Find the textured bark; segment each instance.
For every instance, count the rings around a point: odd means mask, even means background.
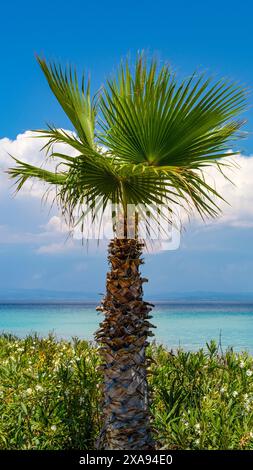
[[[140,276],[139,268],[142,263],[141,254],[143,245],[135,239],[113,239],[109,245],[109,254],[108,259],[112,269],[107,275],[106,295],[101,307],[96,308],[104,313],[105,318],[96,334],[96,338],[100,346],[100,353],[102,357],[104,381],[104,426],[100,436],[99,445],[105,449],[125,450],[138,449],[152,449],[153,445],[149,415],[149,404],[147,378],[147,372],[148,362],[146,356],[146,348],[148,344],[148,337],[153,335],[149,328],[154,326],[149,322],[152,304],[143,301],[143,294],[142,283],[148,281]]]

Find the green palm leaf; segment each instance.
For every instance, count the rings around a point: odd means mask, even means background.
[[[16,165],[9,169],[9,175],[17,181],[18,191],[28,178],[36,178],[58,187],[57,196],[64,214],[74,223],[75,217],[85,223],[85,217],[91,212],[95,216],[100,210],[103,214],[109,204],[119,204],[126,215],[127,205],[164,206],[168,208],[168,219],[172,217],[173,207],[182,206],[188,210],[195,208],[202,217],[214,217],[220,213],[218,200],[222,198],[213,186],[207,183],[204,176],[205,168],[214,164],[223,174],[228,164],[228,157],[237,153],[231,149],[232,142],[243,135],[238,132],[244,122],[235,118],[245,109],[247,92],[241,87],[223,79],[218,81],[195,74],[180,83],[167,65],[159,69],[155,61],[148,64],[144,57],[139,57],[132,72],[128,63],[122,64],[116,78],[108,80],[99,99],[90,97],[90,82],[79,85],[76,72],[68,68],[64,71],[55,65],[48,65],[43,59],[37,59],[54,94],[74,126],[74,132],[68,132],[53,126],[37,131],[36,136],[45,138],[47,155],[58,159],[56,170],[52,172],[15,160]],[[71,151],[70,155],[57,152],[54,145],[58,143],[64,143]],[[140,218],[147,224],[152,209],[140,212]]]
[[[29,164],[21,161],[13,157],[11,158],[16,162],[16,166],[10,168],[7,172],[10,176],[12,178],[16,180],[16,190],[19,191],[23,186],[25,182],[29,179],[35,178],[54,186],[62,185],[65,181],[66,177],[64,173],[57,172],[57,173],[52,172]]]
[[[86,86],[84,76],[82,76],[81,87],[79,85],[76,71],[69,67],[63,72],[62,68],[55,65],[56,64],[47,65],[46,61],[38,57],[38,61],[43,71],[51,89],[60,104],[72,123],[77,133],[79,138],[84,145],[93,149],[94,141],[95,118],[97,111],[95,98],[92,102],[91,100],[90,93],[90,81],[88,81]]]
[[[155,63],[149,67],[139,59],[137,63],[133,77],[129,72],[128,64],[120,73],[117,80],[108,80],[104,95],[101,100],[101,108],[103,115],[101,126],[103,130],[101,140],[116,155],[122,159],[137,163],[144,163],[158,165],[179,165],[198,164],[225,156],[229,148],[229,140],[242,125],[242,121],[230,120],[244,108],[245,102],[245,91],[239,87],[228,83],[224,80],[210,86],[210,80],[205,80],[203,75],[199,78],[192,76],[181,84],[177,85],[169,68],[163,67],[155,78]]]

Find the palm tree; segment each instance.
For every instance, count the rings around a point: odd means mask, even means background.
[[[204,174],[205,167],[214,166],[223,172],[228,154],[237,154],[230,150],[232,141],[240,136],[238,132],[243,122],[234,119],[245,107],[246,93],[243,88],[224,79],[215,81],[203,75],[194,74],[180,83],[168,65],[159,68],[155,60],[149,62],[142,56],[138,56],[133,68],[126,62],[122,63],[115,78],[110,78],[100,92],[91,99],[90,82],[83,77],[80,83],[74,70],[68,67],[64,70],[55,64],[49,64],[43,59],[37,58],[52,91],[73,125],[74,131],[70,132],[51,126],[44,130],[36,131],[46,139],[47,156],[60,160],[54,172],[15,159],[15,165],[7,171],[16,182],[19,191],[28,178],[36,178],[56,188],[56,199],[65,218],[73,225],[77,221],[84,227],[90,214],[93,221],[110,207],[114,227],[122,227],[123,235],[117,237],[117,230],[110,242],[108,258],[111,270],[107,273],[106,294],[99,309],[104,313],[104,318],[96,335],[102,360],[104,404],[104,424],[98,444],[105,449],[150,449],[154,446],[149,415],[149,398],[147,380],[148,360],[146,356],[146,349],[152,326],[150,322],[152,305],[143,300],[143,283],[147,280],[141,277],[140,268],[144,243],[138,235],[140,224],[150,227],[150,220],[163,230],[163,223],[149,207],[162,206],[167,208],[165,219],[170,222],[175,207],[180,206],[190,210],[194,209],[203,217],[215,217],[220,213],[219,201],[222,197],[217,192],[214,184],[207,183]],[[75,152],[72,156],[54,151],[54,143],[63,143]],[[128,217],[128,205],[135,206],[133,216]],[[148,210],[137,210],[141,203]]]

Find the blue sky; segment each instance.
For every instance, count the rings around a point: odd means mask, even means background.
[[[252,29],[253,6],[251,2],[219,1],[215,0],[211,2],[193,1],[172,2],[159,0],[155,2],[143,1],[133,2],[99,1],[95,2],[75,1],[71,3],[55,0],[51,2],[47,0],[39,4],[29,1],[4,2],[1,6],[1,35],[0,139],[8,138],[15,141],[17,135],[33,128],[43,127],[45,122],[54,122],[58,127],[70,128],[69,123],[50,92],[35,60],[35,52],[53,60],[75,64],[79,72],[83,70],[91,73],[93,90],[98,89],[108,74],[114,71],[121,58],[129,54],[134,57],[137,50],[143,49],[170,63],[180,76],[184,76],[197,69],[222,76],[227,76],[252,88],[253,69],[252,52],[253,48]],[[61,242],[53,240],[53,235],[45,235],[47,223],[56,212],[49,214],[47,209],[41,210],[39,198],[26,196],[12,199],[10,187],[5,180],[0,196],[0,209],[2,233],[0,241],[0,289],[34,288],[103,292],[106,268],[105,253],[87,253],[82,247],[66,250],[53,250]],[[248,207],[243,221],[231,222],[234,216],[238,218],[238,207],[230,222],[204,226],[187,226],[180,249],[176,251],[147,256],[145,274],[151,278],[146,294],[163,296],[166,292],[195,291],[252,292],[253,264],[251,212]],[[253,153],[253,137],[250,133],[248,139],[240,143],[241,152],[248,157]],[[253,127],[252,108],[247,114],[248,122],[246,128],[251,134]],[[52,250],[39,249],[49,236]],[[251,202],[250,182],[246,201]],[[241,191],[242,203],[246,202]]]
[[[0,122],[1,136],[15,137],[17,133],[28,129],[41,127],[48,120],[67,126],[67,121],[52,97],[34,58],[35,53],[42,54],[51,59],[75,64],[79,70],[86,70],[91,72],[94,89],[99,87],[107,75],[113,71],[122,57],[129,53],[134,56],[137,50],[145,49],[151,53],[155,53],[163,60],[169,61],[180,74],[185,75],[199,68],[215,74],[224,75],[251,86],[253,73],[252,48],[252,24],[253,6],[250,1],[243,1],[238,8],[238,2],[225,0],[208,2],[196,1],[185,1],[175,2],[163,0],[152,1],[130,0],[126,3],[111,0],[91,2],[79,0],[72,3],[56,0],[36,4],[25,0],[21,2],[15,0],[11,2],[3,2],[1,9],[2,18],[1,27],[1,111]],[[252,150],[253,138],[242,143],[246,150]]]

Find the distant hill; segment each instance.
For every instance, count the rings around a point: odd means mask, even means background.
[[[187,301],[187,302],[192,301],[198,301],[207,302],[211,301],[237,302],[253,302],[253,292],[242,293],[238,292],[229,293],[223,292],[214,292],[196,291],[191,292],[173,292],[165,294],[154,294],[152,297],[153,300],[162,301],[178,301],[182,302]]]
[[[6,290],[0,290],[0,303],[6,302],[10,303],[27,302],[89,302],[98,302],[104,294],[96,292],[60,291],[37,289],[10,289]],[[196,292],[177,292],[157,293],[147,292],[145,298],[150,301],[161,302],[243,302],[253,302],[253,292],[241,293],[209,292]]]

